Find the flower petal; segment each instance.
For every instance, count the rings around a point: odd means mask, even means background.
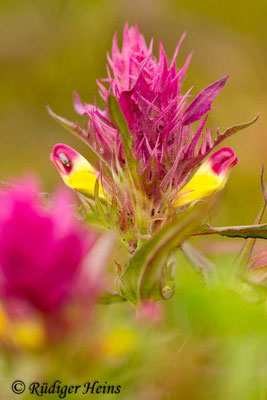
[[[54,148],[50,158],[57,168],[64,182],[67,186],[80,192],[83,194],[92,198],[94,195],[95,185],[98,178],[98,174],[89,162],[80,154],[76,151],[70,147],[64,144],[57,144]],[[105,199],[101,183],[99,181],[99,197]]]
[[[178,195],[174,202],[174,206],[178,207],[186,205],[195,201],[209,196],[223,188],[228,179],[231,169],[237,164],[238,160],[232,149],[228,147],[224,147],[216,152],[206,161],[200,167],[192,178],[178,193]]]
[[[212,103],[223,88],[226,82],[230,75],[227,75],[222,78],[218,80],[204,89],[193,101],[184,112],[183,125],[188,125],[198,120],[207,112],[211,109],[211,105]]]

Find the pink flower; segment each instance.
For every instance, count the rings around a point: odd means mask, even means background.
[[[74,92],[74,107],[77,113],[88,117],[88,125],[81,126],[56,115],[49,109],[50,114],[62,125],[85,141],[90,149],[90,164],[84,161],[84,157],[78,154],[72,158],[73,150],[61,144],[54,147],[51,157],[64,181],[69,186],[90,198],[92,210],[96,182],[98,182],[98,197],[102,200],[104,221],[110,221],[117,217],[115,225],[121,233],[132,232],[125,240],[134,245],[137,234],[148,237],[153,220],[164,223],[174,215],[176,209],[187,205],[193,201],[210,195],[224,187],[230,172],[237,162],[237,158],[231,148],[220,149],[203,163],[204,159],[226,138],[256,121],[228,128],[223,134],[218,131],[213,135],[213,130],[207,127],[207,120],[213,102],[226,83],[228,74],[207,87],[192,100],[190,92],[192,88],[186,94],[181,91],[191,54],[179,70],[176,66],[176,60],[184,35],[178,44],[172,59],[169,64],[163,46],[159,43],[159,60],[152,53],[153,40],[148,47],[143,36],[139,33],[138,28],[125,25],[122,48],[118,47],[116,35],[114,36],[111,54],[108,58],[107,77],[98,83],[100,94],[106,104],[103,111],[95,105],[82,103],[78,95]],[[99,219],[101,209],[98,204],[95,216]],[[185,196],[184,188],[188,188],[188,183],[191,195]],[[60,157],[57,151],[60,147]],[[216,165],[210,168],[215,161]],[[193,180],[190,185],[191,175]]]
[[[57,193],[51,205],[44,205],[37,191],[37,186],[31,179],[0,193],[0,264],[1,278],[0,282],[1,296],[11,302],[18,299],[45,313],[57,310],[69,300],[74,293],[76,283],[82,271],[83,260],[95,241],[95,235],[91,232],[84,229],[76,219],[66,193]]]
[[[140,322],[146,322],[154,324],[162,322],[163,318],[163,310],[161,305],[159,302],[155,302],[149,301],[145,300],[147,301],[143,301],[139,308],[137,312],[137,318],[138,318]]]
[[[108,56],[108,78],[101,81],[107,82],[108,88],[99,81],[100,94],[106,103],[106,108],[103,112],[96,107],[86,103],[82,104],[77,94],[74,94],[74,105],[76,112],[89,117],[87,141],[110,164],[118,158],[123,165],[123,151],[120,133],[115,129],[113,122],[110,118],[108,100],[110,95],[114,95],[118,101],[128,125],[132,138],[132,150],[134,157],[138,160],[139,173],[143,172],[148,168],[152,170],[152,160],[156,160],[157,168],[157,190],[164,189],[169,186],[177,190],[185,181],[193,169],[197,167],[206,156],[224,139],[221,135],[212,140],[212,130],[205,127],[212,103],[223,88],[229,76],[225,76],[206,88],[188,105],[191,89],[185,95],[181,92],[185,74],[191,58],[191,53],[182,68],[177,70],[176,61],[184,35],[178,44],[170,64],[168,63],[165,51],[161,43],[159,45],[159,61],[153,55],[152,50],[153,40],[148,47],[143,37],[139,32],[137,26],[129,28],[127,24],[124,29],[122,50],[118,48],[116,35],[114,36],[111,56]],[[200,121],[198,128],[193,128],[192,123]]]

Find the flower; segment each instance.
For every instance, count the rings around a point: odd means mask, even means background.
[[[98,175],[96,171],[88,161],[81,155],[76,151],[70,147],[64,144],[57,144],[54,148],[51,156],[51,160],[57,168],[65,184],[71,188],[76,190],[80,192],[89,197],[94,197],[95,186]],[[99,184],[99,190],[98,194],[100,198],[104,198],[104,194],[102,188],[101,181]]]
[[[100,95],[106,104],[104,110],[100,110],[97,106],[82,102],[78,95],[74,92],[74,107],[77,113],[88,117],[88,127],[84,128],[57,115],[48,108],[51,115],[61,124],[85,141],[90,148],[93,164],[101,179],[100,194],[117,206],[117,216],[116,227],[122,232],[134,232],[140,235],[148,235],[151,223],[157,213],[158,220],[165,221],[173,215],[174,210],[222,189],[228,178],[232,168],[238,161],[231,148],[223,148],[210,157],[200,168],[190,183],[190,178],[208,155],[225,139],[239,130],[251,125],[256,120],[229,128],[223,134],[218,131],[213,136],[213,130],[206,127],[209,113],[213,102],[224,86],[228,78],[227,75],[208,86],[189,103],[192,88],[183,95],[182,88],[191,53],[180,70],[176,68],[176,61],[184,35],[179,42],[169,65],[162,43],[159,44],[159,60],[152,54],[153,40],[148,47],[137,27],[124,27],[122,49],[118,47],[116,35],[114,36],[111,53],[108,57],[107,78],[98,81]],[[79,172],[81,156],[76,156],[72,163],[78,162],[73,168],[74,173],[68,174],[65,157],[61,159],[57,166],[67,185],[89,194],[93,193],[94,180],[84,170],[93,171],[84,161]],[[112,220],[111,211],[104,216],[108,220]],[[58,162],[58,158],[52,156],[52,160]],[[52,153],[57,153],[57,145]],[[79,181],[82,175],[84,182]]]
[[[194,201],[207,197],[220,190],[225,186],[232,168],[238,163],[238,159],[231,148],[225,147],[216,152],[207,160],[203,163],[194,175],[184,187],[179,192],[177,197],[174,202],[175,207],[183,206],[191,203]]]
[[[82,271],[83,263],[85,257],[95,241],[95,234],[84,229],[75,217],[72,208],[69,203],[69,198],[64,192],[58,192],[51,205],[44,205],[37,192],[37,187],[33,180],[24,180],[23,182],[4,191],[0,192],[0,271],[1,275],[0,286],[0,295],[7,303],[12,304],[13,299],[25,302],[35,309],[45,314],[57,311],[73,297],[75,290],[75,286]]]

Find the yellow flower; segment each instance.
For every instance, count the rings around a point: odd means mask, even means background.
[[[228,147],[224,147],[213,154],[208,160],[203,163],[188,183],[179,191],[177,196],[173,203],[176,208],[182,206],[189,204],[197,200],[207,197],[220,190],[223,189],[229,177],[232,168],[237,164],[238,160],[232,149]]]
[[[80,154],[70,147],[64,144],[57,144],[54,148],[50,158],[57,168],[65,184],[69,187],[76,190],[85,195],[91,198],[94,198],[95,185],[98,178],[98,174],[91,164]],[[100,180],[99,182],[99,193],[98,191],[99,198],[103,199],[105,198]]]

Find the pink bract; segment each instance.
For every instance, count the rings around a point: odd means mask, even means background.
[[[116,129],[109,115],[108,102],[109,95],[114,95],[118,101],[127,123],[133,140],[132,146],[133,156],[138,159],[139,173],[152,168],[152,161],[155,160],[159,175],[160,189],[168,187],[177,188],[184,183],[191,171],[199,165],[202,161],[224,138],[220,137],[212,140],[212,130],[205,128],[208,115],[212,103],[225,85],[228,75],[205,88],[191,103],[187,105],[191,89],[186,93],[182,95],[182,86],[191,57],[191,53],[180,70],[176,68],[176,60],[184,35],[178,44],[173,57],[169,65],[163,45],[159,43],[159,61],[152,53],[153,40],[148,47],[143,37],[139,32],[137,26],[130,28],[126,25],[124,31],[122,49],[118,47],[116,34],[113,40],[111,56],[108,55],[109,68],[107,67],[108,77],[99,82],[100,94],[106,103],[106,109],[102,111],[94,105],[83,104],[78,95],[74,93],[74,106],[77,113],[89,116],[87,140],[110,166],[117,158],[123,166],[124,161],[123,150],[120,134]],[[199,120],[197,128],[191,124]]]

